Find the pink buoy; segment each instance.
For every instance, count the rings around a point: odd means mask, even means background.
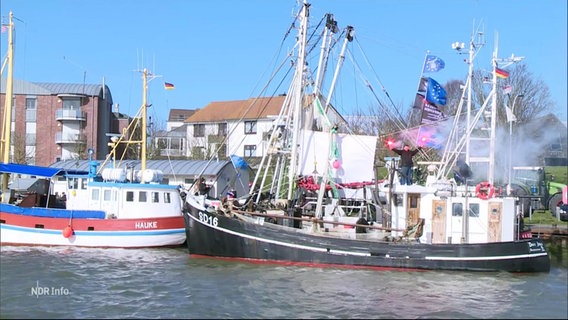
[[[63,237],[64,236],[66,238],[70,238],[72,236],[74,232],[72,228],[70,227],[72,226],[68,226],[66,227],[62,230]]]
[[[335,159],[332,165],[334,169],[339,169],[341,165],[340,161],[336,159],[336,161]]]

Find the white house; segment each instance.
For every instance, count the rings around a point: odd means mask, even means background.
[[[279,113],[286,97],[281,95],[276,97],[252,98],[247,100],[225,101],[212,102],[189,117],[184,121],[187,128],[187,157],[207,159],[217,154],[218,159],[228,159],[232,154],[245,158],[261,156],[267,145],[267,135]]]

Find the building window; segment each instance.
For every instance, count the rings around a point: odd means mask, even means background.
[[[80,105],[81,99],[79,98],[66,98],[63,100],[63,104],[62,108],[65,110],[78,110],[80,109]]]
[[[217,156],[220,158],[223,158],[227,156],[227,145],[225,144],[219,145],[221,146],[216,147],[217,152]]]
[[[204,137],[205,135],[205,124],[194,124],[193,127],[194,127],[194,131],[193,133],[194,137]]]
[[[556,138],[550,145],[550,150],[553,151],[562,151],[562,145],[561,140],[560,138]]]
[[[37,104],[37,99],[35,98],[26,98],[26,122],[36,122]]]
[[[256,156],[256,145],[245,145],[244,148],[244,157],[252,157]]]
[[[221,136],[226,136],[227,134],[227,123],[219,123],[218,126],[218,135]]]
[[[26,138],[25,145],[28,146],[36,146],[36,134],[34,133],[26,133]]]
[[[257,122],[255,121],[245,121],[245,134],[256,134],[257,130],[256,126],[257,124]]]

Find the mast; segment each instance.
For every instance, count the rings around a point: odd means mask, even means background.
[[[303,98],[303,87],[304,77],[307,34],[308,12],[309,4],[304,0],[302,11],[302,17],[299,32],[299,36],[300,42],[298,58],[296,69],[295,79],[294,98],[293,130],[291,156],[290,161],[290,165],[288,173],[288,194],[287,199],[291,200],[294,187],[298,165],[298,144],[299,134],[301,127],[301,113]]]
[[[142,109],[142,123],[141,156],[141,169],[143,172],[146,168],[146,151],[147,129],[146,131],[147,122],[146,118],[147,114],[147,97],[148,83],[147,79],[148,75],[148,72],[146,68],[144,68],[142,73],[143,73],[143,86]]]
[[[330,91],[325,104],[325,111],[323,116],[326,120],[324,126],[324,131],[328,131],[329,135],[330,149],[325,164],[317,200],[315,216],[319,219],[322,215],[322,211],[323,197],[328,182],[329,170],[329,164],[331,160],[331,156],[332,141],[336,132],[336,128],[330,128],[331,124],[327,118],[327,113],[335,86],[337,79],[339,73],[344,60],[347,44],[353,40],[353,27],[347,26],[346,37],[344,41],[340,55],[340,58],[337,64],[331,86]]]
[[[492,64],[493,69],[492,82],[492,92],[493,92],[491,108],[491,122],[490,141],[490,145],[489,164],[487,181],[493,186],[494,180],[494,170],[495,144],[496,132],[497,104],[497,75],[496,70],[497,66],[498,46],[498,35],[496,32],[495,37],[495,48],[493,53]]]
[[[13,98],[13,61],[14,57],[13,34],[14,25],[13,24],[13,14],[11,10],[9,14],[8,33],[8,50],[5,63],[7,63],[7,68],[6,89],[5,96],[4,119],[1,143],[2,159],[3,163],[8,164],[10,160],[11,125]],[[3,191],[8,188],[8,181],[9,173],[2,173],[2,197],[9,197],[8,193]],[[8,201],[8,199],[1,199],[4,200]]]

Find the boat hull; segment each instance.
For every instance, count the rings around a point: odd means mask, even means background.
[[[298,229],[269,223],[259,219],[257,223],[202,210],[197,207],[191,206],[185,217],[187,235],[187,243],[190,255],[201,255],[254,260],[287,264],[377,268],[392,268],[436,270],[486,271],[531,272],[548,272],[550,268],[550,259],[541,239],[530,239],[506,242],[475,244],[425,244],[414,242],[393,242],[345,239],[302,232]]]
[[[0,245],[6,245],[69,246],[107,248],[130,248],[180,246],[185,242],[186,238],[183,216],[175,217],[166,217],[127,219],[60,218],[23,215],[6,212],[0,209]],[[64,236],[63,230],[70,225],[74,233],[68,238]]]

